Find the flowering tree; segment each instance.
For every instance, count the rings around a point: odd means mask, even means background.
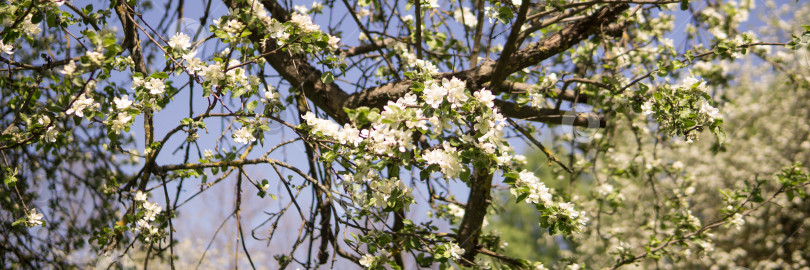
[[[760,146],[729,148],[726,120],[734,119],[736,131],[744,120],[724,115],[721,104],[736,100],[746,114],[752,95],[742,95],[727,67],[749,54],[768,67],[760,72],[784,72],[798,93],[807,88],[807,74],[781,53],[806,52],[810,31],[795,20],[770,22],[782,32],[744,32],[741,24],[755,8],[752,1],[721,3],[679,0],[452,2],[330,1],[302,6],[270,0],[229,0],[197,6],[183,1],[163,3],[164,13],[154,10],[152,1],[115,1],[80,7],[70,1],[15,1],[1,2],[3,26],[0,60],[5,66],[0,77],[2,205],[2,267],[70,267],[96,263],[75,258],[77,253],[141,252],[137,263],[147,266],[151,259],[173,266],[184,254],[176,250],[175,220],[183,218],[182,205],[218,185],[232,185],[236,191],[232,214],[246,264],[257,267],[245,243],[252,238],[274,244],[269,250],[278,268],[346,264],[372,268],[504,266],[514,268],[611,268],[642,264],[691,265],[735,262],[734,244],[727,244],[718,259],[684,263],[683,258],[713,250],[712,241],[735,243],[732,234],[716,237],[713,230],[725,224],[744,226],[746,216],[758,215],[763,208],[782,214],[792,209],[769,208],[768,203],[801,201],[807,191],[808,177],[799,164],[806,154],[782,158],[767,156],[756,164],[791,165],[785,169],[728,171],[703,169],[694,161],[666,163],[679,156],[703,160],[712,153],[746,151]],[[572,256],[555,261],[537,262],[507,255],[498,235],[485,228],[488,214],[517,202],[537,212],[536,227],[564,240]],[[273,199],[264,221],[246,237],[242,213],[247,195]],[[545,156],[548,178],[540,178],[511,146],[522,139]],[[292,235],[290,248],[275,248],[274,235]],[[497,190],[508,190],[510,203],[500,205]],[[762,234],[763,238],[787,236],[787,228]],[[806,128],[797,128],[793,140],[806,141]],[[789,151],[797,146],[781,142],[771,151]],[[299,228],[278,227],[281,220],[300,222]],[[785,15],[807,18],[806,6]],[[184,16],[200,17],[197,27],[186,25]],[[807,203],[798,202],[795,207],[807,215]],[[791,251],[807,250],[806,243],[792,246]],[[762,100],[789,101],[789,94],[770,99]],[[562,126],[576,131],[557,136]],[[808,260],[800,252],[790,260]],[[249,173],[256,166],[267,174]],[[732,161],[719,167],[740,166]]]

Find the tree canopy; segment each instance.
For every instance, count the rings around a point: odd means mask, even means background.
[[[331,268],[410,269],[415,268],[580,269],[733,267],[803,269],[810,259],[806,223],[810,208],[806,195],[810,181],[803,164],[810,156],[810,108],[807,104],[810,75],[808,5],[798,2],[653,0],[453,1],[346,0],[305,3],[272,0],[122,1],[9,0],[0,3],[0,159],[1,192],[0,263],[1,268],[171,267]]]

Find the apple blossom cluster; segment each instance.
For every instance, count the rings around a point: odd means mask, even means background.
[[[431,247],[427,247],[435,257],[432,258],[445,264],[449,261],[459,260],[466,250],[462,248],[456,243],[451,241],[440,244],[437,244]],[[377,269],[390,262],[386,255],[376,256],[373,254],[365,254],[359,258],[359,264],[367,269]]]
[[[674,135],[682,135],[687,142],[692,142],[703,129],[708,129],[720,139],[721,143],[724,139],[724,132],[722,128],[723,117],[719,110],[712,105],[712,99],[707,92],[707,87],[705,82],[694,77],[687,77],[680,84],[674,85],[664,84],[640,106],[640,112],[646,116],[652,116],[661,126],[662,131]]]
[[[75,100],[70,108],[66,112],[67,115],[75,115],[79,117],[84,117],[84,113],[88,110],[93,110],[99,108],[100,105],[92,98],[83,93]]]
[[[37,212],[36,208],[33,208],[26,214],[24,224],[28,227],[42,226],[45,223],[42,221],[43,215],[44,214],[37,213]]]
[[[16,27],[19,28],[20,33],[25,35],[29,37],[33,37],[40,34],[42,31],[39,21],[38,23],[33,23],[32,19],[34,18],[33,14],[29,14],[23,19],[22,19]],[[14,24],[14,20],[17,16],[12,12],[16,9],[4,8],[0,13],[3,19],[0,23],[4,29],[9,28]]]
[[[410,189],[401,184],[397,177],[387,179],[380,176],[387,166],[414,166],[421,169],[421,180],[429,181],[431,172],[440,172],[442,177],[450,180],[459,179],[466,180],[472,172],[472,164],[488,163],[503,171],[516,197],[526,197],[527,202],[535,204],[544,217],[543,224],[553,232],[562,232],[568,234],[581,230],[587,220],[584,213],[574,210],[573,204],[554,200],[550,190],[532,173],[524,170],[520,173],[513,173],[523,166],[523,156],[515,156],[504,137],[505,119],[494,105],[494,96],[489,90],[483,89],[472,94],[467,90],[465,82],[455,78],[444,78],[439,82],[434,80],[427,74],[410,73],[412,77],[426,78],[423,83],[417,82],[412,87],[413,92],[405,94],[394,102],[390,101],[382,110],[363,108],[347,111],[352,122],[341,126],[329,120],[318,118],[312,111],[304,115],[305,127],[313,137],[332,145],[321,153],[321,159],[327,162],[337,161],[349,170],[341,173],[343,186],[350,190],[356,207],[361,209],[360,213],[375,207],[386,209],[405,207],[411,202]],[[434,146],[420,150],[414,146],[415,135],[423,134],[420,141],[435,142]],[[373,191],[371,196],[362,191],[364,187],[370,187]],[[398,202],[391,202],[391,198],[397,198]],[[381,200],[385,200],[387,204],[381,205]]]
[[[233,133],[233,137],[235,142],[243,144],[247,144],[251,143],[256,140],[256,139],[253,134],[253,130],[247,126],[243,126],[243,127]]]
[[[150,202],[147,199],[147,195],[141,191],[137,191],[133,196],[133,199],[140,210],[137,215],[138,218],[131,230],[136,233],[140,233],[144,238],[144,242],[149,242],[153,239],[160,237],[160,229],[151,223],[155,221],[158,214],[160,214],[162,210],[161,206],[156,203]]]

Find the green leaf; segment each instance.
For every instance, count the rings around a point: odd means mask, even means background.
[[[259,102],[255,100],[250,102],[249,101],[246,105],[246,108],[249,110],[253,110],[257,107],[258,103]]]
[[[14,187],[16,185],[17,179],[15,176],[11,176],[4,179],[4,183],[8,186],[10,187]]]
[[[24,224],[26,220],[26,218],[25,217],[22,217],[18,219],[12,223],[12,227],[15,226],[19,226],[17,225]]]
[[[166,73],[162,72],[157,72],[159,73],[155,73],[150,76],[151,78],[166,79],[168,78],[168,75]]]
[[[523,201],[524,201],[527,196],[528,198],[529,193],[523,193],[517,197],[516,200],[516,204],[518,204]]]
[[[688,4],[688,0],[681,0],[680,3],[680,9],[683,10],[687,10],[689,8]]]
[[[321,80],[324,84],[328,84],[333,82],[334,80],[334,76],[331,71],[327,71],[321,75]]]

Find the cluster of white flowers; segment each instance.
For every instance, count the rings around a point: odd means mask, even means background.
[[[172,37],[168,43],[168,45],[172,48],[176,50],[187,50],[191,47],[190,38],[189,36],[183,33],[178,32]]]
[[[149,90],[149,93],[153,95],[157,95],[161,94],[165,92],[165,84],[162,79],[154,78],[150,78],[146,79],[139,77],[133,77],[132,88],[136,89],[140,87],[144,87],[145,89]],[[122,105],[126,104],[126,102],[123,102]]]
[[[586,224],[588,220],[584,211],[576,211],[574,208],[574,204],[569,202],[561,202],[556,205],[560,211],[558,213],[566,216],[572,220],[576,220],[579,222],[574,225],[578,225],[577,231],[581,230]]]
[[[22,31],[21,32],[26,34],[30,36],[38,35],[43,31],[40,27],[40,23],[35,23],[37,24],[32,23],[33,15],[34,14],[28,14],[25,20],[22,20],[20,27]]]
[[[650,99],[646,101],[641,105],[642,114],[646,116],[649,115],[653,114],[653,105],[654,99]]]
[[[373,195],[377,207],[384,208],[395,191],[399,191],[400,196],[410,197],[412,189],[407,187],[401,180],[396,177],[389,179],[380,179],[376,181],[372,181],[369,185],[374,190]]]
[[[36,208],[32,208],[26,215],[25,225],[29,227],[39,226],[44,224],[42,220],[43,216],[43,214],[37,213],[37,212]]]
[[[339,49],[341,39],[339,37],[333,36],[330,35],[329,38],[328,42],[328,46],[329,50],[334,51]]]
[[[63,67],[61,71],[58,71],[62,74],[66,76],[73,76],[75,72],[77,67],[74,61],[72,59],[70,62]]]
[[[111,128],[116,134],[120,134],[120,131],[123,130],[130,125],[130,121],[132,120],[132,116],[130,115],[126,112],[121,112],[111,122]]]
[[[297,12],[292,14],[290,21],[297,25],[305,32],[313,32],[320,31],[320,27],[312,22],[312,20],[310,16],[305,14],[297,13]]]
[[[221,64],[217,63],[201,68],[205,82],[208,81],[215,85],[217,85],[226,80],[226,75]]]
[[[71,108],[66,111],[66,114],[69,115],[73,114],[79,117],[84,117],[84,111],[87,109],[95,109],[101,106],[94,102],[94,98],[88,98],[85,94],[81,94],[73,103]]]
[[[541,203],[546,206],[551,206],[553,202],[551,192],[550,194],[550,189],[546,187],[544,183],[539,180],[531,171],[524,170],[519,173],[519,177],[516,182],[514,187],[517,187],[510,190],[513,195],[518,196],[518,189],[524,187],[529,189],[528,195],[525,199],[526,203],[532,203],[536,204]]]
[[[233,137],[235,142],[243,144],[248,144],[256,140],[256,139],[253,134],[253,129],[250,128],[246,126],[243,126],[243,127],[233,133]]]
[[[86,54],[86,55],[89,59],[91,63],[98,66],[102,65],[105,59],[104,54],[100,52],[92,51],[88,51]]]
[[[158,228],[152,225],[150,222],[154,221],[156,216],[162,211],[161,206],[156,203],[151,202],[147,201],[147,195],[141,191],[137,191],[133,196],[134,201],[139,204],[140,208],[144,210],[143,216],[138,220],[136,222],[137,227],[132,228],[133,232],[143,234],[145,238],[145,241],[149,242],[152,238],[157,236],[159,232]]]
[[[454,18],[457,22],[462,23],[466,26],[472,28],[476,27],[477,21],[476,16],[472,13],[470,9],[466,7],[462,7],[461,9],[456,9],[453,13]]]
[[[186,53],[181,56],[188,73],[191,75],[197,75],[199,71],[205,67],[204,62],[200,58],[196,58],[197,51],[193,50]]]
[[[244,24],[239,21],[235,19],[231,19],[225,22],[225,24],[220,28],[231,38],[232,38],[236,37],[241,34],[242,30],[245,26]],[[220,25],[220,19],[218,19],[214,21],[215,26],[216,25]]]
[[[729,226],[733,226],[738,230],[742,228],[742,227],[745,223],[744,217],[740,213],[736,213],[729,219],[728,224]]]
[[[150,78],[149,80],[144,83],[144,87],[148,90],[150,94],[154,95],[158,95],[164,93],[165,89],[165,85],[163,80],[162,79],[154,78]]]
[[[482,104],[487,107],[492,108],[494,107],[494,101],[495,97],[492,93],[492,92],[486,89],[481,89],[483,90],[477,91],[474,94],[475,99]]]
[[[214,155],[213,151],[209,149],[205,149],[203,152],[203,156],[206,160],[210,161],[214,159],[215,156]]]
[[[447,205],[448,209],[448,214],[460,219],[465,215],[465,209],[458,205],[453,203]]]
[[[38,124],[43,127],[47,126],[47,128],[44,134],[43,135],[43,141],[48,142],[52,143],[56,141],[58,136],[59,132],[54,126],[49,126],[51,123],[51,118],[46,115],[42,115],[37,121]]]
[[[125,95],[121,97],[116,97],[113,99],[116,109],[120,110],[124,110],[130,107],[133,103],[133,101],[129,100],[129,95]]]
[[[698,102],[698,105],[699,111],[709,122],[713,122],[717,119],[722,119],[722,115],[718,109],[712,106],[709,102],[704,99]]]
[[[465,249],[461,248],[458,244],[453,242],[448,242],[450,243],[445,243],[445,247],[449,253],[450,257],[455,260],[461,259],[461,255],[463,255],[465,251]]]
[[[393,156],[395,151],[404,152],[415,149],[415,147],[412,142],[412,133],[406,130],[400,129],[384,123],[374,123],[371,129],[365,129],[360,131],[360,135],[365,137],[369,143],[368,148],[377,154]],[[346,139],[351,140],[355,138],[350,137]],[[346,129],[342,129],[341,132],[346,132]]]
[[[433,108],[439,108],[443,102],[446,96],[448,101],[451,103],[453,108],[457,107],[468,100],[468,96],[465,91],[465,83],[457,78],[453,78],[449,80],[443,77],[441,85],[432,81],[428,87],[424,89],[422,96],[426,103],[430,105]]]
[[[281,23],[274,20],[268,24],[268,30],[270,39],[271,38],[277,39],[278,44],[280,45],[288,39],[290,35],[287,31],[286,27]]]
[[[448,142],[444,142],[441,149],[424,150],[423,157],[427,164],[434,164],[439,165],[443,174],[448,178],[457,178],[464,169],[459,160],[459,153],[456,148],[451,146]]]
[[[422,76],[433,76],[437,75],[439,71],[437,67],[432,63],[431,62],[420,59],[416,59],[414,62],[413,67],[414,71],[418,71]]]
[[[511,148],[504,139],[504,129],[507,124],[502,114],[501,115],[497,109],[498,108],[490,107],[491,113],[487,115],[480,115],[475,117],[474,129],[481,133],[482,135],[472,142],[474,144],[488,154],[496,154],[498,149],[502,149],[504,153],[511,152]],[[499,161],[499,165],[507,165]]]

